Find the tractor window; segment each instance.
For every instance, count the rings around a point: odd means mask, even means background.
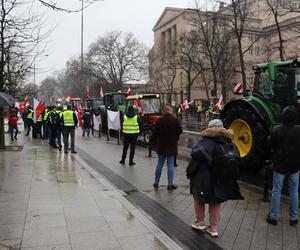
[[[160,111],[160,100],[156,98],[155,99],[149,98],[143,98],[145,99],[140,99],[141,105],[143,109],[144,114],[157,113],[161,112]]]
[[[295,78],[295,84],[297,99],[300,99],[300,71],[296,71]]]
[[[255,92],[259,93],[260,94],[266,98],[271,98],[274,96],[274,92],[273,89],[274,83],[270,80],[268,71],[269,70],[265,69],[260,70],[262,71],[256,72],[255,79]]]

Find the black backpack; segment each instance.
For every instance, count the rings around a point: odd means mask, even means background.
[[[215,145],[213,150],[211,167],[213,176],[217,178],[220,182],[224,183],[229,181],[236,180],[238,179],[240,166],[241,164],[241,160],[239,152],[236,146],[233,142],[229,141],[227,142],[221,142],[223,143],[217,142]]]

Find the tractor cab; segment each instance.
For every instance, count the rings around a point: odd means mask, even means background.
[[[144,143],[147,144],[150,142],[150,138],[155,124],[160,117],[162,112],[160,98],[159,94],[143,94],[139,95],[135,95],[129,96],[128,95],[126,105],[126,109],[130,106],[134,106],[138,113],[141,117],[142,127],[141,127],[144,139]]]
[[[256,96],[266,102],[270,107],[274,114],[276,118],[279,118],[281,110],[288,105],[300,106],[300,97],[300,63],[296,60],[292,61],[288,61],[271,63],[256,64],[253,68],[255,72],[255,79],[254,84],[253,95]]]
[[[106,109],[114,111],[120,111],[124,113],[125,111],[125,103],[126,101],[127,93],[121,92],[122,91],[117,91],[119,92],[106,93],[104,97],[104,102]]]
[[[86,99],[86,105],[88,109],[92,110],[92,112],[96,115],[101,114],[103,113],[105,109],[104,102],[103,98],[88,98],[90,99]]]

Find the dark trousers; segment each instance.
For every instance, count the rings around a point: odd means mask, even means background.
[[[26,126],[28,129],[26,135],[29,135],[30,131],[31,131],[31,127],[33,127],[33,120],[31,119],[26,118],[25,120],[26,122]]]
[[[44,122],[40,121],[38,123],[37,121],[36,128],[37,126],[37,131],[36,135],[39,134],[41,139],[42,137],[43,139],[42,131],[43,123]]]
[[[18,126],[16,125],[9,125],[9,129],[12,141],[14,138],[17,139],[17,135],[19,131],[18,130]],[[13,133],[15,129],[15,136],[13,136]]]
[[[60,125],[57,129],[57,135],[56,140],[57,138],[57,144],[60,149],[62,148],[61,140],[62,130],[61,126]]]
[[[64,127],[63,130],[63,135],[64,147],[64,151],[67,152],[69,144],[69,134],[71,138],[71,151],[75,151],[75,128],[73,127]]]
[[[125,161],[127,153],[127,151],[130,144],[130,151],[129,162],[133,162],[133,160],[135,152],[135,148],[138,136],[137,134],[124,134],[124,141],[122,157],[121,161]]]
[[[48,139],[49,137],[49,125],[46,125],[44,122],[43,129],[43,133],[44,139]]]
[[[57,147],[56,143],[57,131],[57,127],[54,125],[50,125],[50,131],[51,129],[50,136],[50,142],[49,144],[53,147]]]

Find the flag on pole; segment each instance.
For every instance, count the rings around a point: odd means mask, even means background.
[[[182,105],[182,109],[185,110],[187,110],[189,108],[189,104],[187,100],[187,98],[185,98],[185,100]]]
[[[101,86],[100,93],[100,97],[103,98],[104,96],[104,94]]]
[[[43,111],[44,113],[45,108],[45,104],[38,101],[38,100],[34,98],[34,123],[36,123],[39,116],[42,115]]]
[[[27,107],[29,104],[30,96],[29,98],[27,95],[24,101],[24,105],[22,106]]]
[[[132,88],[128,87],[127,94],[127,96],[130,96],[131,94],[131,89]]]
[[[142,107],[140,99],[136,99],[135,101],[135,105],[139,110],[141,113],[144,113],[144,111]]]
[[[234,92],[233,90],[234,94],[242,94],[243,92],[243,87],[242,83],[237,83],[234,88]]]
[[[216,105],[216,107],[219,109],[217,110],[221,110],[223,105],[224,105],[224,100],[222,94],[221,95]]]
[[[89,87],[88,85],[86,91],[85,95],[87,98],[91,98],[91,94],[89,88]]]

